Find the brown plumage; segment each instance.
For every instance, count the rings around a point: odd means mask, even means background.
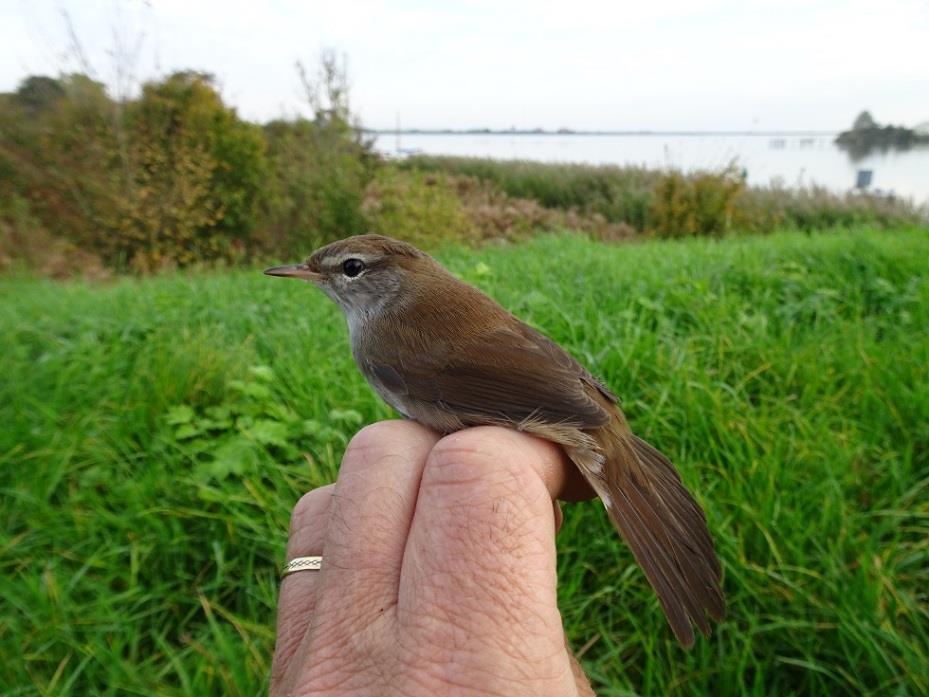
[[[704,515],[665,456],[630,431],[615,396],[556,343],[517,319],[480,291],[454,278],[431,258],[410,245],[381,236],[365,235],[336,242],[317,251],[303,264],[268,270],[271,275],[295,276],[314,282],[340,305],[348,318],[353,354],[360,369],[378,393],[399,412],[443,433],[475,425],[502,425],[543,437],[561,445],[604,503],[612,522],[630,547],[656,592],[677,639],[685,646],[693,645],[693,626],[709,634],[707,615],[720,621],[726,608],[720,587],[721,571]]]

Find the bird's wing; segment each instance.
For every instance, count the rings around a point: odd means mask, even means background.
[[[594,386],[610,399],[616,399],[567,353],[556,344],[526,325],[519,325],[495,329],[472,336],[446,350],[415,353],[406,350],[402,359],[395,353],[390,356],[368,356],[366,368],[386,387],[409,402],[424,402],[465,417],[465,423],[508,423],[516,425],[526,421],[537,421],[581,428],[594,428],[606,424],[612,417],[587,391]]]

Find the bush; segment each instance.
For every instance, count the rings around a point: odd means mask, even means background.
[[[889,227],[912,224],[926,224],[926,212],[899,198],[856,192],[837,194],[820,187],[814,187],[798,190],[789,190],[779,187],[754,187],[746,190],[741,198],[739,208],[739,226],[748,231],[764,232],[779,227],[787,226],[806,231],[839,227],[850,227],[861,224]]]
[[[322,84],[332,101],[327,107],[315,99],[313,120],[276,121],[263,128],[242,120],[222,100],[208,75],[187,71],[145,85],[137,100],[111,101],[102,85],[82,75],[27,79],[16,93],[0,95],[0,196],[27,211],[29,216],[7,213],[4,219],[4,254],[19,255],[30,266],[35,259],[25,252],[41,239],[60,240],[113,268],[147,271],[213,260],[235,261],[249,254],[300,254],[328,240],[364,231],[365,220],[360,207],[378,161],[350,122],[344,73],[327,63],[328,71]]]
[[[451,178],[447,175],[413,171],[405,172],[386,167],[381,171],[368,190],[363,209],[368,231],[399,238],[418,246],[431,247],[444,240],[474,242],[480,235],[479,229],[467,214]]]
[[[649,209],[648,220],[649,231],[661,237],[718,236],[730,231],[740,194],[744,191],[744,182],[738,171],[732,167],[720,173],[701,172],[687,177],[676,171],[663,175],[655,187],[653,199]]]
[[[45,277],[64,278],[79,274],[86,277],[100,278],[108,276],[99,258],[64,239],[51,236],[33,214],[27,201],[17,194],[0,196],[0,272],[35,270]]]
[[[77,74],[61,80],[62,98],[36,103],[7,105],[5,123],[11,136],[1,149],[0,160],[11,173],[9,189],[28,200],[34,214],[51,236],[65,239],[102,258],[107,265],[147,270],[169,264],[188,264],[198,260],[234,257],[244,249],[254,228],[263,185],[268,173],[260,129],[241,120],[223,103],[207,75],[185,72],[145,85],[139,99],[122,104],[110,101],[102,85]]]
[[[259,233],[262,246],[267,251],[286,255],[303,254],[325,243],[345,236],[365,232],[365,220],[362,210],[366,187],[374,174],[376,160],[354,130],[343,120],[300,120],[293,121],[274,121],[264,128],[271,170],[263,229]]]
[[[424,247],[433,247],[445,240],[475,243],[490,241],[522,241],[535,233],[570,230],[603,241],[625,240],[638,233],[626,223],[612,223],[599,214],[581,214],[575,211],[549,208],[532,199],[511,197],[491,184],[472,176],[448,174],[387,166],[382,168],[367,192],[364,209],[370,231],[402,238]]]
[[[287,255],[302,254],[334,239],[364,232],[366,223],[362,208],[366,188],[373,176],[379,161],[372,151],[372,142],[366,141],[359,126],[354,123],[349,104],[349,86],[345,61],[330,49],[322,52],[315,77],[311,77],[301,62],[296,65],[305,93],[306,100],[313,113],[313,118],[271,122],[265,129],[272,163],[272,176],[264,233],[265,249]]]
[[[117,219],[110,221],[115,234],[106,240],[94,240],[109,261],[128,259],[134,267],[146,269],[169,263],[184,265],[203,259],[234,258],[243,253],[254,230],[268,168],[264,142],[259,128],[238,119],[233,110],[225,107],[206,75],[180,72],[159,83],[145,85],[141,98],[128,106],[126,122],[129,135],[127,173]]]
[[[651,171],[640,168],[508,161],[459,157],[417,156],[399,164],[406,170],[444,172],[477,178],[499,193],[538,203],[550,212],[564,211],[566,226],[602,239],[621,239],[646,232],[669,237],[724,234],[730,232],[769,232],[785,226],[805,230],[855,226],[862,223],[885,227],[928,223],[927,211],[899,198],[849,193],[841,196],[819,188],[799,189],[747,187],[734,163],[722,171],[691,173]]]
[[[836,195],[821,189],[748,188],[735,168],[689,174],[626,167],[420,156],[385,167],[351,117],[344,64],[326,52],[315,81],[299,66],[312,116],[258,126],[242,120],[222,100],[209,75],[185,70],[145,85],[138,99],[112,101],[101,84],[81,75],[27,78],[14,93],[0,94],[0,265],[8,269],[20,264],[57,276],[83,270],[97,276],[101,268],[145,272],[208,261],[234,261],[257,255],[291,258],[337,238],[373,230],[432,247],[440,239],[472,242],[522,239],[538,231],[571,230],[602,240],[622,240],[645,233],[671,237],[769,231],[787,226],[807,230],[865,224],[889,227],[927,222],[926,212],[895,198],[854,194]]]

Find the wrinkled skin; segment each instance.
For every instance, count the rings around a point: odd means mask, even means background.
[[[283,580],[279,604],[278,633],[271,682],[271,697],[314,695],[456,695],[557,696],[594,694],[565,642],[561,618],[556,604],[555,537],[561,514],[553,499],[567,487],[574,468],[567,467],[562,452],[553,444],[507,429],[480,426],[443,437],[413,422],[389,421],[369,426],[354,437],[345,455],[337,483],[309,492],[298,502],[293,514],[287,557],[323,555],[323,570],[294,573]]]

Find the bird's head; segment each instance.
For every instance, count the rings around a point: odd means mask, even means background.
[[[384,236],[369,234],[351,237],[331,243],[317,250],[303,263],[269,268],[264,273],[268,275],[301,279],[316,285],[338,304],[350,319],[356,314],[371,315],[389,304],[402,292],[416,285],[419,279],[441,268],[430,257],[410,244]]]

